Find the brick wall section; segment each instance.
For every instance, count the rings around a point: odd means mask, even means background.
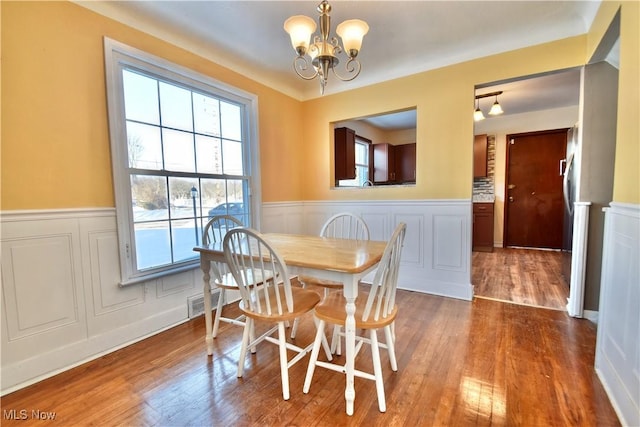
[[[495,158],[496,150],[495,135],[488,135],[487,139],[488,141],[487,166],[487,177],[474,178],[473,189],[473,194],[474,198],[494,198],[494,187],[495,165]]]

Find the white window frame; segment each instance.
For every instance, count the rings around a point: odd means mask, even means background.
[[[337,187],[361,187],[366,182],[371,182],[369,178],[371,170],[371,157],[370,152],[372,145],[371,141],[365,138],[355,135],[355,144],[365,145],[369,154],[366,156],[367,164],[357,163],[356,161],[355,167],[362,166],[366,167],[367,173],[365,178],[363,182],[359,183],[357,182],[357,178],[348,180],[340,180]]]
[[[258,100],[256,95],[246,92],[174,63],[106,37],[104,41],[106,81],[112,163],[121,276],[120,286],[132,285],[167,275],[193,269],[200,266],[196,251],[193,259],[149,270],[138,270],[135,260],[135,239],[130,181],[125,119],[122,71],[123,67],[133,67],[204,92],[218,98],[224,98],[244,106],[243,138],[247,146],[243,150],[244,174],[249,176],[249,196],[252,228],[260,229],[261,207],[259,156],[258,125]]]

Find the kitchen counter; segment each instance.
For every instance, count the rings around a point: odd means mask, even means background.
[[[494,203],[495,201],[495,195],[493,194],[474,194],[472,198],[472,202],[475,203]]]

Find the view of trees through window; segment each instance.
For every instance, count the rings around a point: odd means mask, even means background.
[[[200,243],[200,232],[212,214],[230,214],[236,216],[245,224],[249,223],[249,207],[247,201],[248,176],[244,174],[242,124],[244,111],[241,105],[200,92],[194,88],[188,87],[131,69],[122,69],[126,128],[128,166],[137,269],[142,270],[173,264],[196,258],[193,247]]]

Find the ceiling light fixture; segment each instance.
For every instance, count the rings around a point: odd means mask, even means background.
[[[503,114],[503,111],[497,99],[497,94],[494,102],[488,114],[491,115],[498,115]]]
[[[474,121],[480,121],[485,119],[485,117],[483,113],[480,109],[479,104],[479,99],[480,98],[476,97],[476,108],[474,112]]]
[[[482,98],[491,97],[495,96],[495,100],[488,114],[493,116],[503,114],[504,111],[498,101],[497,96],[502,94],[504,91],[495,91],[497,92],[492,92],[475,96],[476,102],[477,102],[475,111],[474,112],[474,120],[479,121],[485,118],[479,106],[479,100]]]
[[[284,26],[285,31],[290,35],[292,45],[297,54],[293,63],[294,69],[299,77],[309,81],[319,76],[321,87],[321,94],[323,94],[327,82],[329,70],[332,70],[335,76],[342,81],[351,81],[359,75],[361,68],[361,64],[356,58],[360,50],[363,38],[369,29],[368,24],[362,20],[354,19],[345,21],[337,26],[336,32],[342,40],[343,48],[336,37],[329,39],[331,6],[327,0],[323,0],[316,9],[319,13],[320,35],[314,35],[312,45],[309,40],[316,29],[316,25],[312,18],[301,15],[292,16],[285,21]],[[344,51],[348,58],[344,68],[348,74],[342,77],[336,70],[336,66],[340,63],[337,55]],[[314,69],[313,72],[309,66],[309,61]]]

